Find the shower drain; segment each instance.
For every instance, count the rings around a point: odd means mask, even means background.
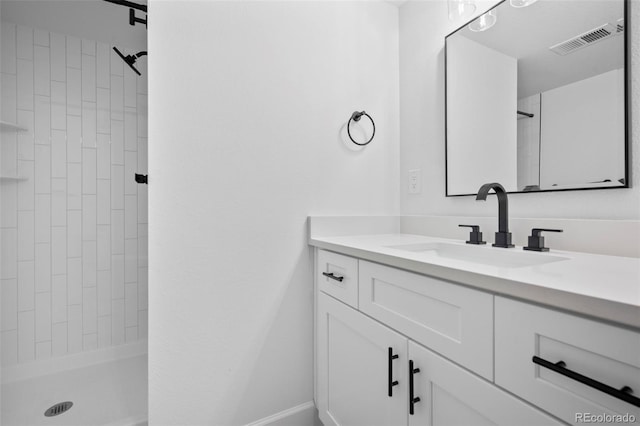
[[[45,417],[51,417],[59,415],[67,411],[73,406],[73,402],[69,401],[58,403],[48,409],[44,412]]]

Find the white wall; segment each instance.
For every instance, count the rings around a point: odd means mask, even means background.
[[[149,27],[150,159],[150,319],[149,354],[150,376],[150,424],[228,425],[243,424],[313,400],[312,352],[313,293],[310,253],[306,243],[306,217],[312,214],[398,214],[398,171],[398,8],[385,2],[156,2],[150,5],[154,23]],[[367,148],[356,150],[342,141],[344,126],[353,111],[364,109],[376,120],[377,136]]]
[[[146,214],[146,189],[133,182],[134,171],[146,171],[146,81],[133,74],[107,44],[6,22],[2,22],[2,119],[23,126],[26,132],[2,132],[0,176],[17,175],[26,178],[18,182],[3,180],[0,185],[1,211],[0,236],[3,248],[0,265],[2,290],[2,367],[132,342],[146,336],[147,287]]]
[[[450,178],[447,182],[449,194],[455,195],[476,193],[485,182],[500,182],[507,191],[517,190],[517,128],[514,112],[517,108],[517,59],[504,54],[463,36],[449,37],[447,55],[448,67],[453,71],[447,81],[448,136],[447,163]],[[471,90],[475,90],[481,102],[471,102],[468,94]]]
[[[472,197],[445,197],[444,146],[444,37],[463,23],[448,21],[446,0],[432,1],[411,1],[400,7],[400,82],[401,104],[400,112],[401,150],[401,209],[403,214],[419,214],[485,216],[497,215],[497,204],[490,200],[486,203],[475,202]],[[538,217],[640,219],[640,155],[633,155],[631,169],[633,179],[631,189],[616,189],[562,192],[538,194],[515,194],[510,196],[510,214],[515,217]],[[636,25],[627,27],[631,32],[632,89],[630,95],[632,110],[636,112],[632,117],[631,151],[637,153],[640,148],[640,115],[636,113],[640,108],[640,27]],[[422,194],[411,195],[406,192],[406,171],[418,168],[422,169]],[[637,23],[640,19],[640,4],[631,1],[631,20]]]
[[[525,187],[534,185],[539,186],[540,180],[540,94],[537,94],[518,100],[518,111],[529,113],[535,115],[532,117],[517,115],[517,162],[518,190],[522,191]]]

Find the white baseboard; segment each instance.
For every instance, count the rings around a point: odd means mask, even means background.
[[[299,405],[258,420],[251,423],[245,426],[313,426],[317,424],[317,412],[313,400]]]
[[[86,367],[92,365],[147,354],[148,341],[145,339],[136,342],[122,345],[108,347],[86,352],[82,352],[61,357],[2,367],[2,383],[4,384],[69,370]]]

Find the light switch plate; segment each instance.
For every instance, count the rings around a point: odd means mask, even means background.
[[[408,175],[408,192],[411,194],[419,194],[421,191],[421,169],[412,169],[414,170],[409,170]]]

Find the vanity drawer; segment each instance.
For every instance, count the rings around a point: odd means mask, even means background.
[[[614,416],[619,415],[635,416],[635,421],[640,421],[640,408],[550,369],[532,362],[534,356],[554,364],[562,360],[565,364],[563,371],[570,370],[616,389],[628,386],[634,391],[631,395],[640,398],[640,333],[576,316],[496,296],[495,305],[495,383],[563,420],[573,424],[587,423],[583,413]]]
[[[359,261],[359,309],[363,312],[406,335],[411,339],[490,380],[493,381],[493,295],[437,279],[365,261]]]
[[[316,279],[318,289],[340,300],[357,309],[358,307],[358,260],[347,256],[319,249],[317,250]]]

